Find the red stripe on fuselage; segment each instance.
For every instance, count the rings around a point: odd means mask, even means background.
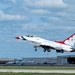
[[[67,45],[63,42],[65,41],[55,41],[57,43],[64,44]]]

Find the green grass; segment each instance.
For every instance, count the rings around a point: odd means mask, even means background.
[[[69,74],[61,73],[63,74],[59,73],[18,73],[6,72],[5,73],[1,72],[0,71],[0,75],[75,75],[75,74]]]
[[[0,69],[32,69],[35,70],[33,69],[39,70],[37,69],[50,70],[75,70],[75,65],[74,67],[70,67],[58,66],[0,66]]]

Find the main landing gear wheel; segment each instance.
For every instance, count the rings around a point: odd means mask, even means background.
[[[47,50],[47,52],[50,52],[52,50]]]
[[[46,49],[42,50],[45,52],[46,52]]]

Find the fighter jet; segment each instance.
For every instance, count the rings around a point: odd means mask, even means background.
[[[43,49],[43,51],[46,52],[46,51],[49,52],[52,50],[56,50],[56,52],[61,52],[59,53],[68,52],[75,52],[75,48],[73,48],[75,41],[75,32],[74,34],[62,41],[50,41],[39,37],[30,35],[22,36],[17,36],[14,38],[19,39],[26,41],[29,41],[32,45],[33,43],[33,45],[35,49],[36,52],[38,47],[44,48]]]

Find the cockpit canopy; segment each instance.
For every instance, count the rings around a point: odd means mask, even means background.
[[[33,35],[27,35],[27,37],[36,37]]]

